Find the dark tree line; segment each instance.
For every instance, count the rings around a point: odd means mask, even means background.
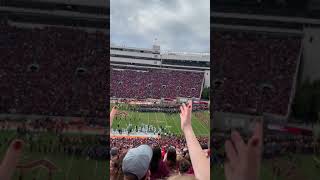
[[[311,82],[307,79],[301,86],[297,88],[296,94],[292,106],[292,114],[295,118],[303,120],[305,122],[310,123],[314,123],[319,119],[320,105],[320,80],[318,80]]]

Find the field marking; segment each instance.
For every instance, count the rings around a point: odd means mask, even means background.
[[[203,133],[201,126],[200,128],[198,124],[200,123],[198,118],[195,117],[195,114],[192,114],[191,118],[191,122],[194,122],[191,124],[193,124],[195,129],[197,130],[197,134],[199,134]]]
[[[41,168],[39,168],[38,171],[37,176],[37,178],[38,180],[41,173]],[[45,155],[43,159],[47,159],[48,157],[48,153],[45,153],[47,154],[43,154]],[[54,143],[52,143],[51,148],[52,149]],[[47,133],[51,136],[51,135],[48,131]],[[47,140],[48,140],[48,139],[47,138]],[[51,140],[51,139],[50,138],[50,140]],[[47,150],[48,150],[48,149],[47,148]],[[42,154],[42,153],[41,152],[41,154]]]
[[[197,119],[193,113],[192,118],[194,126],[197,130],[198,131],[197,134],[198,136],[203,133],[206,133],[202,131],[204,130],[200,127],[199,123],[201,123],[198,118]]]
[[[199,118],[195,117],[196,118],[200,121],[198,121],[199,123],[202,127],[201,129],[203,129],[203,131],[207,136],[210,135],[210,126],[208,127],[204,126],[202,122]],[[202,132],[201,134],[203,134]]]
[[[208,128],[207,129],[205,125],[204,127],[202,120],[200,123],[200,124],[206,132]],[[210,131],[210,123],[209,125],[209,133]]]
[[[175,118],[171,117],[173,116],[168,116],[171,120],[171,122],[172,120],[175,126],[176,132],[181,134],[183,132],[180,130],[180,126],[176,124],[178,123],[174,122],[176,121]],[[174,116],[175,116],[175,115],[174,114]]]
[[[148,124],[159,128],[161,126],[165,127],[169,132],[180,135],[183,133],[181,129],[181,126],[180,117],[178,113],[171,114],[167,114],[162,112],[141,112],[129,111],[128,121],[128,122],[125,122],[121,122],[121,126],[125,126],[126,124],[128,127],[128,123],[129,122],[133,124],[133,128],[135,128],[135,126],[140,126],[144,124]],[[210,131],[209,129],[208,131],[207,125],[203,124],[195,115],[196,114],[192,114],[192,118],[191,122],[194,129],[195,134],[198,136],[208,136]],[[134,121],[130,121],[135,118],[138,120]]]
[[[157,128],[158,129],[159,128],[159,124],[157,114],[155,113],[156,120]]]
[[[73,166],[72,167],[73,161],[75,156],[74,155],[75,152],[73,152],[71,158],[68,168],[68,170],[66,176],[67,178],[65,179],[70,179],[68,178],[69,176],[70,171]],[[82,138],[80,136],[82,135],[78,134],[78,138]]]
[[[94,173],[94,177],[97,177],[97,175],[98,163],[96,159],[95,164]]]
[[[68,171],[66,173],[66,179],[70,179],[68,178],[69,176],[70,170],[71,170],[74,157],[72,153],[71,160],[69,160]],[[74,153],[74,152],[73,151],[73,153]]]
[[[167,118],[165,117],[165,113],[161,113],[163,116],[166,123],[166,128],[168,126],[167,122]]]
[[[200,121],[201,126],[204,127],[204,128],[206,132],[206,134],[207,132],[208,134],[207,129],[209,129],[209,133],[210,132],[210,120],[209,122],[208,120],[209,124],[205,124],[208,125],[209,125],[209,128],[206,128],[207,127],[202,124],[205,122]],[[205,114],[207,113],[203,112],[204,116],[205,116],[207,115]],[[206,118],[207,117],[205,117],[205,118]],[[210,119],[210,118],[209,117],[209,119]]]

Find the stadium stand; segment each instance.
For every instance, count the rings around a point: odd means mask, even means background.
[[[193,97],[200,98],[201,94],[202,86],[204,78],[204,73],[172,70],[156,69],[151,69],[151,68],[140,70],[119,69],[113,68],[111,71],[111,75],[110,82],[111,80],[110,91],[111,89],[110,95],[111,97],[124,98],[152,98],[156,99],[165,98],[188,97]]]
[[[252,114],[263,112],[285,116],[288,112],[288,107],[290,103],[291,94],[297,71],[298,62],[300,51],[300,38],[294,36],[253,32],[215,31],[211,33],[214,40],[211,50],[214,55],[213,67],[215,67],[214,74],[214,107],[216,111]]]
[[[101,78],[101,75],[106,74],[107,61],[104,57],[109,48],[107,39],[105,34],[98,32],[91,33],[78,29],[74,29],[55,27],[33,28],[27,28],[12,26],[2,21],[0,28],[0,57],[1,61],[0,80],[0,89],[1,93],[0,102],[0,113],[27,114],[77,116],[104,117],[106,102],[105,97],[107,79]]]

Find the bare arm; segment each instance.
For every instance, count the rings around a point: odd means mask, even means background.
[[[111,111],[110,116],[110,127],[111,129],[112,125],[113,120],[117,113],[117,106],[114,106]]]
[[[187,144],[192,164],[196,178],[200,180],[209,180],[210,178],[210,163],[203,152],[201,147],[194,133],[191,124],[192,103],[193,102],[189,101],[187,107],[184,103],[180,108],[181,112],[180,114],[181,122],[181,127],[186,139]]]

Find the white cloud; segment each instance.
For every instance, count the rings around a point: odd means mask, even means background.
[[[111,42],[118,44],[123,44],[136,47],[151,47],[154,39],[157,38],[160,44],[162,49],[176,51],[201,52],[209,52],[210,42],[210,0],[111,0],[110,3],[111,11],[110,22]]]

